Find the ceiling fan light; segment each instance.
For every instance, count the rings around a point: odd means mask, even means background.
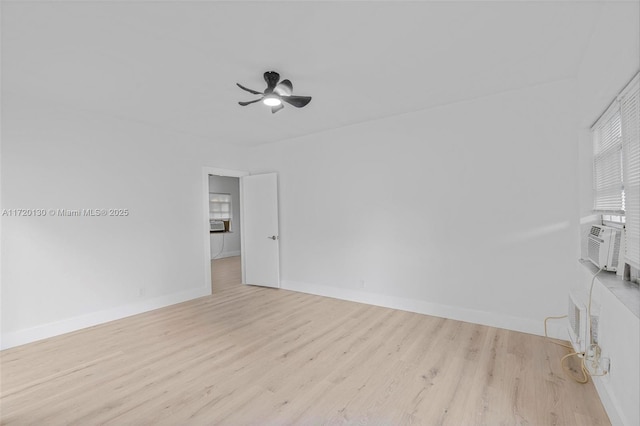
[[[268,106],[277,106],[281,105],[282,102],[278,97],[274,96],[268,96],[263,99],[263,103]]]

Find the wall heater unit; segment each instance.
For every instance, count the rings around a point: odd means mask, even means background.
[[[605,226],[595,226],[594,224],[591,228],[588,238],[588,258],[594,265],[607,271],[617,271],[620,252],[621,237],[622,233],[621,229]]]
[[[575,351],[579,353],[583,353],[587,350],[589,331],[589,323],[586,303],[589,296],[581,292],[573,291],[569,293],[568,314],[568,318],[569,322],[568,326],[568,330],[570,341]]]

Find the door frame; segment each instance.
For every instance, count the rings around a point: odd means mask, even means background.
[[[227,177],[232,177],[241,178],[250,175],[248,171],[234,170],[221,168],[209,167],[206,166],[202,168],[202,184],[203,216],[203,234],[206,236],[204,240],[205,274],[205,284],[208,288],[211,295],[212,288],[211,281],[211,259],[209,206],[209,176],[212,175]],[[243,233],[241,232],[241,245],[240,249],[241,253],[241,265],[242,283],[246,282],[245,281],[244,248],[243,239]],[[243,192],[242,185],[239,185],[239,196],[240,210],[242,213],[242,204]],[[243,215],[241,214],[240,220],[241,226],[241,230],[243,229],[242,223]]]

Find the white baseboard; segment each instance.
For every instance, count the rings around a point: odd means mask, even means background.
[[[236,251],[223,252],[216,257],[214,258],[217,259],[218,259],[230,257],[239,256],[241,255],[241,251],[238,250]]]
[[[608,416],[612,426],[627,426],[632,424],[625,421],[621,417],[622,411],[616,402],[612,399],[604,382],[604,377],[591,377],[599,397]]]
[[[281,288],[294,291],[362,303],[401,310],[478,324],[543,336],[544,332],[543,319],[535,320],[488,312],[432,303],[424,301],[385,295],[357,290],[292,281],[282,280]],[[567,340],[566,325],[565,321],[555,321],[555,324],[548,323],[548,333],[550,337]]]
[[[158,297],[127,305],[62,320],[12,332],[4,333],[0,339],[0,349],[6,349],[74,331],[130,316],[205,296],[211,295],[211,287],[201,287]]]

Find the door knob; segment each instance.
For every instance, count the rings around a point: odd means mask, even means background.
[[[278,237],[274,235],[275,236],[271,236],[267,237],[268,239],[277,240],[278,238]]]

